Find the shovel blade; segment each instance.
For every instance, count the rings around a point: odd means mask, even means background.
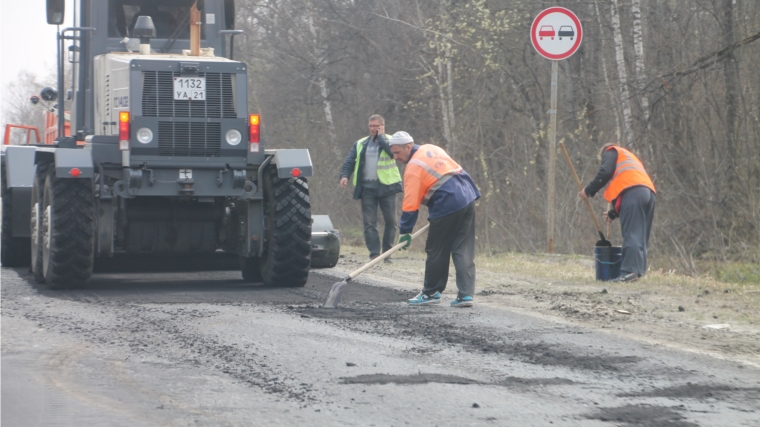
[[[595,245],[597,247],[611,247],[612,245],[610,241],[605,239],[604,239],[597,241]]]
[[[344,287],[348,284],[346,280],[342,280],[344,281],[334,283],[329,292],[323,308],[337,308],[341,298]]]

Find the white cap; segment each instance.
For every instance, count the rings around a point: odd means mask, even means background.
[[[400,131],[393,134],[389,141],[389,145],[402,145],[414,142],[413,138],[405,131]]]

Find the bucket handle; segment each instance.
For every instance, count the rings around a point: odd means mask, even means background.
[[[601,261],[599,258],[595,257],[596,261],[599,263],[607,265],[612,265],[620,263],[622,261],[622,257],[620,260],[613,262],[609,262]]]

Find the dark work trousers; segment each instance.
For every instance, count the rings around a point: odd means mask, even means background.
[[[370,253],[370,257],[374,257],[381,254],[381,243],[377,227],[378,217],[378,204],[379,206],[385,223],[382,243],[382,252],[385,252],[394,246],[397,228],[396,209],[396,194],[390,194],[380,197],[377,196],[378,189],[367,188],[363,188],[361,194],[361,205],[362,209],[365,243]]]
[[[425,270],[423,294],[432,295],[436,292],[443,292],[446,287],[449,275],[450,259],[453,259],[456,272],[456,284],[458,288],[458,297],[473,296],[475,288],[475,278],[476,274],[474,258],[475,254],[475,200],[468,206],[448,215],[430,220],[430,225],[425,248],[427,255]]]
[[[647,249],[655,208],[655,193],[646,187],[640,186],[625,190],[621,197],[620,216],[622,236],[623,240],[621,274],[635,273],[642,277],[647,271]]]

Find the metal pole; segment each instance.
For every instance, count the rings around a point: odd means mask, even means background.
[[[58,118],[57,139],[64,136],[64,113],[65,99],[63,94],[64,86],[64,80],[63,49],[63,33],[59,31],[57,33],[57,69],[58,77],[57,82],[58,100],[58,112],[57,110]],[[61,26],[57,26],[58,31]]]
[[[548,246],[548,253],[554,253],[555,211],[554,207],[555,203],[555,186],[556,164],[556,135],[557,95],[558,61],[554,60],[552,62],[551,91],[551,98],[549,114],[550,118],[548,134],[549,140],[549,162],[548,195],[547,236]]]

